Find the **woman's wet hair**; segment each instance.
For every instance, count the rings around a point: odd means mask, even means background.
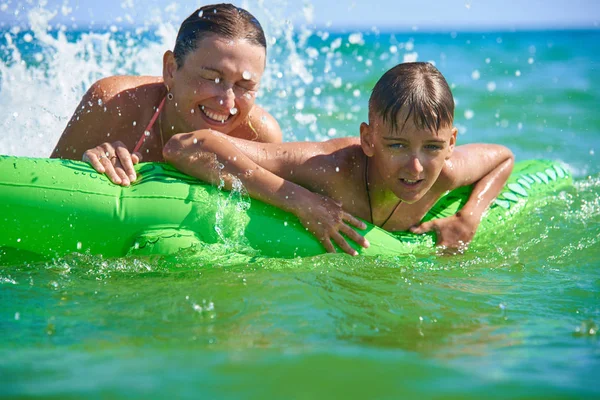
[[[179,68],[184,64],[185,58],[188,54],[196,49],[200,40],[210,35],[214,35],[228,39],[244,39],[251,43],[263,47],[266,51],[267,46],[264,32],[258,20],[251,14],[247,11],[231,4],[222,3],[203,6],[194,12],[182,23],[178,32],[174,49],[174,55]]]
[[[376,84],[372,92],[369,102],[369,118],[377,115],[382,117],[384,123],[390,123],[394,130],[398,130],[398,119],[400,115],[405,116],[402,126],[412,117],[415,124],[419,129],[427,129],[436,133],[440,128],[452,126],[453,122],[455,103],[449,86],[442,74],[430,63],[422,62],[401,63],[385,73]]]

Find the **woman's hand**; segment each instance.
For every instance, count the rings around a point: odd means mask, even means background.
[[[106,142],[92,149],[85,151],[82,158],[82,161],[90,163],[98,173],[106,174],[113,183],[125,186],[129,186],[131,182],[135,181],[137,177],[133,166],[141,161],[141,154],[137,153],[131,154],[125,145],[121,141],[110,143]]]
[[[437,237],[437,241],[436,245],[451,250],[456,250],[461,252],[467,249],[469,244],[472,240],[479,224],[480,220],[471,214],[465,215],[459,211],[458,213],[449,217],[429,221],[414,227],[410,228],[410,232],[417,234],[422,234],[428,232],[434,231]]]
[[[353,256],[358,255],[358,252],[350,246],[343,234],[349,239],[366,248],[369,247],[369,242],[361,235],[351,228],[351,225],[359,229],[366,229],[366,224],[343,210],[341,203],[335,201],[328,197],[317,194],[311,192],[307,199],[303,199],[298,206],[295,213],[304,227],[314,235],[323,245],[327,252],[336,253],[332,240],[345,252]]]

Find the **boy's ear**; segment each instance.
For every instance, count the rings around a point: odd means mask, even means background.
[[[360,130],[361,146],[363,151],[368,157],[372,157],[374,153],[373,132],[372,128],[368,123],[362,122],[360,126]]]
[[[456,144],[456,141],[458,130],[456,127],[453,127],[449,143],[449,151],[446,157],[446,159],[449,159],[451,156],[453,152],[454,148]]]
[[[164,53],[163,60],[163,79],[166,86],[171,90],[173,89],[174,76],[177,69],[177,65],[174,54],[172,51],[169,50]]]

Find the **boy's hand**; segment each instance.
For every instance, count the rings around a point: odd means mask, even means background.
[[[449,249],[455,249],[461,251],[467,250],[469,244],[473,238],[479,224],[479,220],[472,215],[466,216],[459,212],[452,216],[440,219],[429,221],[417,226],[410,227],[410,232],[417,234],[421,234],[433,231],[437,234],[437,241],[436,245]]]
[[[341,235],[342,233],[348,238],[365,248],[369,247],[369,242],[362,236],[349,226],[351,225],[360,229],[366,229],[365,223],[359,220],[342,209],[342,205],[328,197],[312,193],[308,200],[299,206],[295,214],[306,229],[316,236],[328,252],[332,253],[336,252],[332,240],[345,252],[354,256],[359,254],[349,245],[346,239]]]

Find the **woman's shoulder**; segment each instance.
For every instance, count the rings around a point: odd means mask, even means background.
[[[255,141],[269,143],[278,143],[282,142],[282,131],[276,119],[267,111],[258,105],[255,104],[248,116],[248,122],[244,128],[250,129],[256,138]]]
[[[164,90],[163,79],[157,76],[131,76],[121,75],[119,76],[111,76],[100,79],[93,84],[88,91],[87,96],[104,101],[108,101],[117,98],[123,97],[124,100],[130,97],[141,95],[145,97],[152,94],[153,92],[160,93]]]

